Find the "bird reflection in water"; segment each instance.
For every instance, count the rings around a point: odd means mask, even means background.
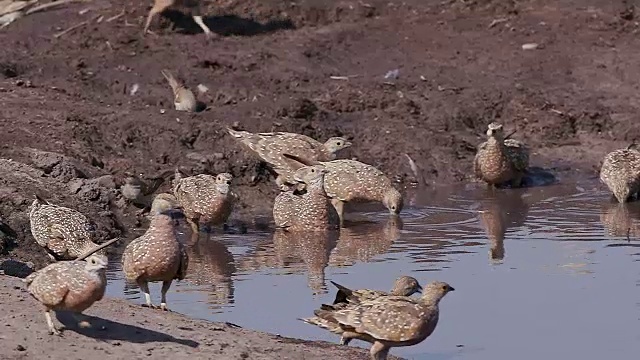
[[[331,252],[336,245],[339,235],[339,231],[290,232],[282,230],[276,230],[273,237],[273,242],[276,256],[280,264],[286,264],[290,262],[296,262],[300,261],[306,265],[308,280],[308,285],[313,291],[315,295],[327,293],[327,287],[325,283],[325,269],[328,265]]]
[[[190,283],[196,286],[211,286],[211,290],[208,294],[209,304],[214,305],[221,306],[234,303],[234,286],[232,278],[236,271],[236,265],[233,255],[225,244],[210,234],[206,236],[200,235],[200,240],[187,247],[188,254],[190,258],[189,271],[188,269],[187,279]]]
[[[480,208],[478,209],[480,222],[484,228],[490,243],[490,247],[489,254],[491,263],[498,264],[504,262],[505,252],[504,242],[506,231],[510,228],[521,226],[524,224],[529,210],[529,205],[522,197],[523,192],[519,190],[502,190],[494,189],[484,191],[480,200]]]
[[[336,247],[331,254],[330,265],[335,266],[347,266],[352,265],[357,262],[367,262],[375,256],[386,253],[395,241],[399,239],[403,224],[402,219],[398,216],[389,216],[387,220],[383,225],[376,223],[368,223],[355,225],[343,228],[340,231],[339,240]]]
[[[621,203],[611,201],[603,205],[601,209],[600,219],[606,230],[609,235],[615,237],[621,237],[625,238],[629,241],[633,238],[640,236],[640,201],[633,202]]]

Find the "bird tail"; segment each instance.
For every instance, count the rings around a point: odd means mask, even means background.
[[[283,156],[288,159],[292,160],[305,166],[321,165],[322,164],[318,161],[307,159],[303,157],[298,156],[286,153],[282,153]]]
[[[335,297],[334,304],[348,302],[349,297],[353,294],[352,290],[333,281],[330,281],[338,290]]]
[[[168,70],[164,69],[160,71],[162,74],[168,82],[170,86],[174,92],[178,89],[180,85],[177,80]]]
[[[35,198],[38,202],[40,204],[50,204],[49,202],[40,196],[36,193],[34,193]]]
[[[338,323],[325,319],[315,316],[317,317],[303,318],[297,318],[301,321],[309,324],[314,325],[327,330],[333,333],[342,334],[343,330],[340,327]]]

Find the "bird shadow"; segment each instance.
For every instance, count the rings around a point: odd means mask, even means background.
[[[92,325],[90,328],[82,328],[77,326],[77,322],[73,317],[70,312],[58,311],[56,313],[57,320],[64,325],[66,331],[72,331],[91,338],[102,340],[108,340],[123,341],[135,343],[170,342],[194,348],[198,347],[199,343],[193,340],[177,338],[167,334],[148,329],[143,328],[133,325],[125,324],[89,315],[84,315],[85,319]]]
[[[274,32],[281,30],[291,30],[296,28],[291,20],[275,20],[269,21],[263,24],[254,20],[244,18],[234,15],[225,15],[223,16],[204,16],[203,21],[212,32],[222,36],[229,36],[233,35],[242,36],[252,36]],[[204,32],[195,22],[192,17],[186,15],[180,11],[168,9],[161,14],[176,26],[175,27],[179,32],[191,35]]]

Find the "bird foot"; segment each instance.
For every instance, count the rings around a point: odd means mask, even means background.
[[[160,307],[156,305],[152,304],[146,304],[146,303],[141,305],[142,307],[146,307],[152,309],[159,309]]]
[[[167,303],[161,303],[160,308],[160,309],[164,311],[171,312],[170,308],[169,310],[168,308],[166,304]]]
[[[62,334],[59,330],[54,327],[50,327],[52,328],[49,328],[49,335],[63,336],[62,335]]]

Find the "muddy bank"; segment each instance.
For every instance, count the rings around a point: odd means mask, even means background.
[[[640,48],[634,7],[623,1],[475,1],[467,2],[409,1],[405,2],[310,0],[294,3],[275,1],[224,2],[212,5],[208,24],[220,37],[209,44],[190,20],[170,11],[152,25],[155,35],[139,36],[149,4],[113,0],[85,4],[76,4],[24,17],[0,32],[0,127],[0,217],[4,230],[0,233],[3,255],[34,263],[38,269],[49,261],[30,236],[27,209],[36,190],[52,201],[79,209],[95,222],[99,242],[115,236],[131,239],[131,229],[147,225],[135,216],[138,208],[125,202],[118,190],[129,172],[147,178],[179,166],[186,174],[230,172],[242,201],[233,216],[248,231],[269,221],[271,205],[277,191],[269,171],[225,133],[224,127],[234,124],[249,131],[295,131],[321,140],[341,135],[352,138],[354,145],[343,154],[376,165],[396,180],[399,188],[416,183],[426,186],[469,180],[472,158],[489,121],[500,121],[533,149],[532,164],[562,175],[596,176],[604,153],[639,138],[637,91],[640,80],[634,61]],[[159,70],[170,69],[194,89],[201,83],[209,89],[197,96],[209,107],[205,112],[186,114],[172,110],[172,94]],[[54,34],[87,20],[86,26],[54,38]],[[536,50],[522,50],[524,43],[538,43]],[[407,157],[416,161],[417,173],[412,171]],[[167,191],[168,180],[157,190]]]
[[[20,279],[7,276],[0,276],[0,285],[3,295],[0,299],[0,306],[3,310],[3,330],[0,336],[0,357],[4,359],[42,359],[46,358],[85,359],[97,356],[118,359],[163,358],[190,359],[338,359],[357,360],[369,358],[366,350],[323,342],[315,342],[286,338],[275,335],[238,328],[232,324],[217,323],[191,319],[179,314],[157,311],[130,304],[123,300],[105,298],[86,311],[92,325],[91,329],[78,329],[68,313],[60,313],[55,321],[58,327],[65,325],[62,338],[48,335],[45,319],[39,304],[27,293]],[[394,356],[389,359],[400,359]]]

